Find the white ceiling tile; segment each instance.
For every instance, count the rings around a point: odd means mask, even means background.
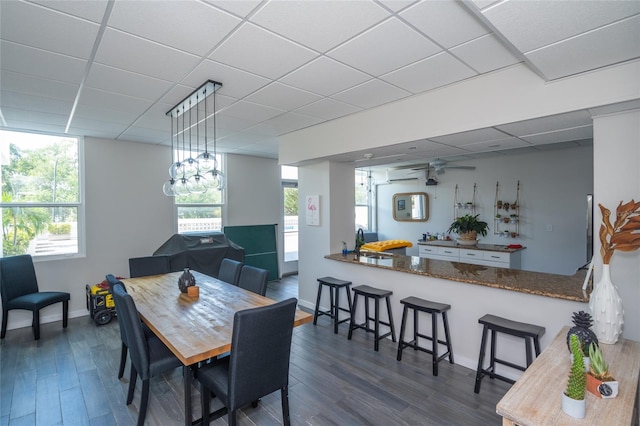
[[[36,3],[48,8],[62,12],[98,23],[102,21],[109,0],[74,1],[64,0],[30,0],[31,3]]]
[[[328,96],[368,80],[370,76],[349,66],[345,65],[325,56],[321,56],[300,68],[285,76],[280,81],[286,84],[321,95]]]
[[[516,47],[524,53],[591,30],[629,16],[640,13],[640,2],[636,1],[505,1],[484,11],[483,15]]]
[[[561,114],[548,117],[544,117],[498,126],[496,128],[514,136],[523,136],[559,130],[570,128],[586,126],[592,125],[592,120],[590,114],[586,111],[577,111],[571,113]]]
[[[222,131],[226,133],[241,131],[257,124],[258,120],[243,118],[234,117],[229,115],[225,115],[224,113],[220,113],[216,120],[216,124],[218,131]],[[217,137],[223,137],[224,133],[220,133]]]
[[[74,101],[79,85],[57,81],[53,81],[49,79],[40,78],[3,70],[0,80],[0,90],[10,92],[39,96],[46,98]]]
[[[144,113],[135,123],[136,127],[151,129],[164,130],[170,132],[171,126],[171,121],[166,114],[168,110],[172,109],[172,105],[161,103],[157,103]],[[174,124],[175,126],[175,120],[173,120]]]
[[[67,122],[67,115],[46,112],[42,112],[31,110],[25,110],[7,107],[7,108],[2,107],[2,112],[9,128],[42,131],[50,131],[58,133],[63,133]]]
[[[2,71],[6,70],[27,75],[64,82],[77,84],[81,81],[86,65],[86,61],[59,54],[28,47],[9,42],[0,41],[0,66]]]
[[[246,97],[247,101],[256,103],[284,110],[292,110],[323,98],[321,96],[289,86],[275,82]]]
[[[479,38],[450,49],[450,52],[475,70],[480,73],[484,73],[499,69],[522,61],[511,53],[494,34],[488,34]]]
[[[305,115],[321,118],[328,120],[334,119],[340,117],[360,111],[361,109],[351,105],[345,104],[345,103],[330,99],[324,99],[296,110],[295,112]]]
[[[70,128],[75,130],[80,129],[88,130],[89,129],[96,131],[103,131],[111,134],[113,138],[117,137],[121,133],[129,126],[129,123],[125,123],[114,120],[109,116],[104,116],[104,120],[97,120],[76,115],[72,121]]]
[[[276,33],[288,38],[294,39],[298,42],[319,52],[326,52],[391,15],[373,2],[324,0],[325,1],[276,1],[268,3],[252,17],[251,21]]]
[[[618,103],[616,104],[603,106],[601,107],[591,108],[587,111],[593,116],[597,116],[600,115],[609,114],[636,109],[640,109],[640,99],[631,101]]]
[[[524,140],[535,145],[580,140],[593,138],[593,126],[583,126],[574,128],[556,131],[521,137]]]
[[[328,56],[375,76],[379,76],[407,65],[440,51],[439,47],[417,32],[402,23],[396,18],[392,18],[328,53]]]
[[[97,24],[73,17],[35,5],[23,2],[11,1],[4,1],[2,5],[2,13],[0,13],[0,35],[3,40],[13,41],[29,46],[83,59],[89,58],[99,28]]]
[[[109,67],[101,64],[94,64],[92,67],[85,83],[87,88],[89,87],[154,101],[158,99],[172,87],[172,83],[168,81],[153,78],[121,69]]]
[[[273,136],[277,136],[314,125],[323,121],[323,119],[303,115],[294,113],[287,113],[266,121],[246,130],[246,132],[260,134],[265,133]]]
[[[380,78],[413,93],[419,93],[469,78],[477,74],[477,73],[448,53],[444,52],[419,62],[388,74]]]
[[[417,2],[419,0],[380,0],[380,4],[381,3],[388,8],[395,12],[397,12]]]
[[[530,145],[520,139],[513,137],[509,137],[511,138],[506,138],[497,140],[489,141],[478,142],[459,146],[460,148],[474,152],[497,151],[508,149],[518,148],[528,146]]]
[[[198,57],[178,50],[112,29],[106,29],[102,41],[96,55],[95,61],[105,65],[130,71],[168,81],[178,81],[194,68],[199,59]]]
[[[478,9],[482,10],[486,8],[503,0],[471,0],[473,5],[475,5]]]
[[[150,8],[145,2],[133,1],[117,1],[114,5],[109,22],[109,26],[186,52],[201,55],[205,55],[242,21],[238,18],[204,3],[198,2],[176,1],[155,1]]]
[[[55,114],[65,113],[69,113],[73,106],[73,99],[62,100],[58,99],[46,98],[41,96],[24,94],[25,93],[8,92],[2,91],[0,94],[1,95],[3,108],[6,107],[23,110],[29,110],[41,112],[47,112]]]
[[[476,130],[438,137],[430,138],[429,140],[453,146],[460,146],[483,142],[504,140],[509,136],[500,131],[493,128],[482,129]]]
[[[229,116],[248,120],[252,120],[256,122],[261,122],[272,118],[285,112],[284,110],[269,107],[245,101],[239,101],[224,110],[222,114]]]
[[[387,83],[378,79],[372,79],[372,80],[332,96],[332,98],[342,101],[346,103],[358,106],[364,109],[370,108],[391,102],[410,96],[411,93]]]
[[[136,126],[133,126],[128,128],[120,135],[120,139],[130,140],[131,141],[148,142],[151,140],[156,143],[166,145],[171,145],[170,134],[169,130],[164,131],[153,129],[144,128]]]
[[[555,79],[606,66],[620,62],[640,57],[640,14],[632,18],[580,35],[528,53],[526,57],[549,79]]]
[[[251,93],[268,84],[272,80],[213,61],[207,59],[196,67],[193,72],[183,79],[182,83],[196,88],[209,79],[222,83],[222,86],[216,93],[229,96],[238,99],[243,98]]]
[[[152,103],[151,101],[107,91],[85,87],[81,94],[78,104],[80,105],[95,106],[102,108],[118,110],[135,114],[140,114],[150,107]]]
[[[313,51],[295,44],[290,41],[250,24],[245,24],[228,39],[211,55],[210,59],[227,64],[232,64],[236,67],[258,75],[276,79],[307,62],[317,55]]]
[[[237,16],[244,18],[256,8],[261,2],[261,0],[244,0],[240,1],[236,0],[205,0],[205,2],[225,10]]]
[[[476,38],[491,32],[459,2],[452,0],[442,0],[440,1],[422,1],[402,12],[401,16],[433,40],[445,48],[449,48]]]

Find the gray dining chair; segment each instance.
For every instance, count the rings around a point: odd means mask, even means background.
[[[224,258],[221,263],[217,279],[237,286],[243,264],[244,263],[228,258]]]
[[[171,272],[170,267],[169,256],[161,255],[150,256],[130,258],[129,263],[130,277],[132,278],[152,275],[163,274]]]
[[[203,424],[209,424],[210,394],[215,395],[228,410],[228,425],[235,426],[237,410],[277,390],[281,391],[282,412],[284,425],[290,425],[288,386],[290,351],[297,299],[291,298],[284,301],[267,306],[235,312],[232,335],[231,351],[229,356],[204,365],[198,369],[198,379],[201,384],[201,403]]]
[[[0,338],[5,339],[9,310],[28,310],[33,312],[32,325],[35,341],[40,339],[40,309],[61,302],[62,306],[63,329],[67,327],[68,321],[68,305],[70,298],[70,292],[40,292],[31,255],[20,255],[0,258],[0,293],[2,300],[2,322]]]
[[[244,265],[241,270],[238,285],[239,287],[264,296],[266,295],[268,276],[269,271],[249,265]]]
[[[131,361],[130,378],[126,403],[128,406],[132,402],[138,374],[142,380],[142,391],[137,423],[138,426],[142,426],[145,420],[149,396],[149,384],[151,378],[158,375],[176,368],[182,365],[181,361],[169,350],[159,338],[147,336],[144,332],[133,298],[126,291],[120,281],[114,285],[112,292],[118,316],[119,327],[124,330],[129,349]]]

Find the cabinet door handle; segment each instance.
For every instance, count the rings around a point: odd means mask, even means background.
[[[468,253],[465,255],[473,257],[474,256],[476,256],[476,254],[474,253]]]
[[[491,255],[491,257],[495,259],[499,259],[500,257],[499,256]]]

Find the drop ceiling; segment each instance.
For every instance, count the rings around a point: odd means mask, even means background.
[[[152,1],[94,0],[90,1],[2,0],[0,4],[0,125],[8,128],[70,134],[156,144],[170,145],[170,122],[164,113],[209,78],[224,83],[217,96],[217,147],[222,152],[278,158],[278,136],[524,62],[543,80],[550,81],[640,58],[640,1],[409,1],[395,0],[327,1]],[[415,141],[377,150],[369,164],[362,163],[364,151],[336,157],[339,161],[359,161],[359,165],[407,162],[425,158],[480,155],[487,152],[537,148],[559,143],[589,143],[592,137],[590,111],[579,112],[426,140],[417,149]]]

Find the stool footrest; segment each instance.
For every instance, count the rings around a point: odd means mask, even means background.
[[[515,364],[511,362],[499,359],[494,357],[494,363],[498,363],[512,368],[517,369],[521,371],[525,371],[526,369],[527,368],[517,364]]]
[[[481,370],[481,379],[483,375],[484,376],[488,376],[492,379],[498,379],[511,384],[514,384],[515,382],[514,380],[501,375],[493,372],[491,369],[485,369]]]

